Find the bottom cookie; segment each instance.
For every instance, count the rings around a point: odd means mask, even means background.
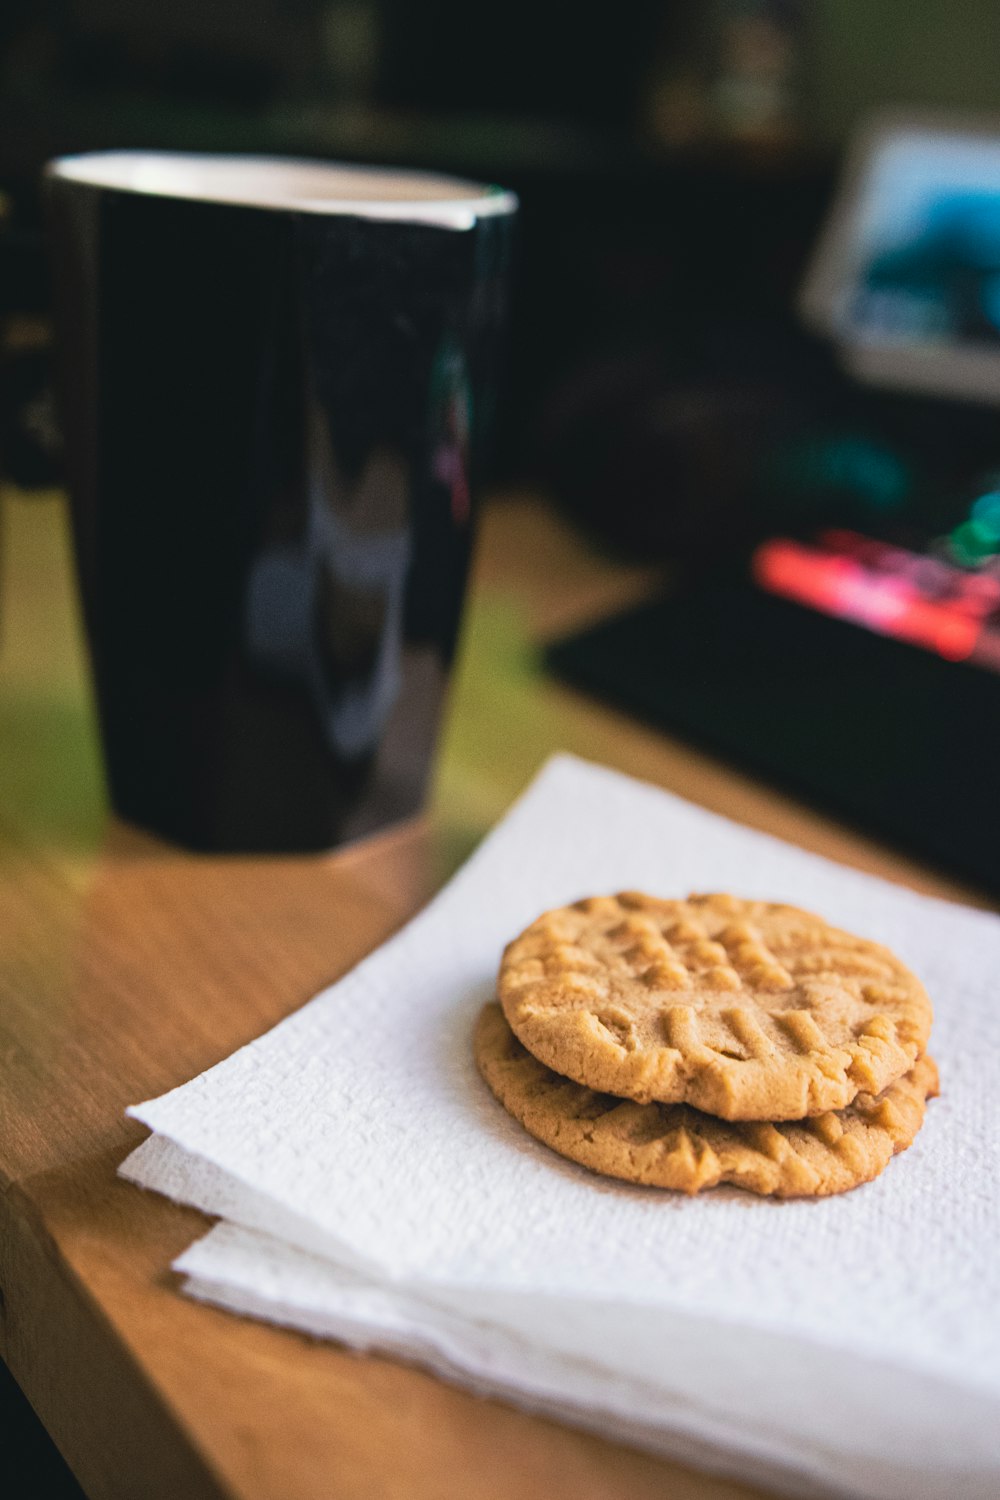
[[[825,1196],[846,1191],[878,1176],[893,1155],[911,1145],[923,1121],[926,1100],[938,1094],[938,1072],[931,1058],[923,1055],[908,1073],[877,1096],[859,1094],[849,1107],[798,1122],[767,1123],[723,1121],[686,1105],[640,1104],[590,1090],[563,1077],[538,1061],[514,1036],[498,1003],[491,1003],[480,1013],[475,1035],[475,1057],[481,1074],[497,1099],[534,1137],[560,1154],[598,1173],[635,1183],[692,1193],[724,1183],[774,1197]]]

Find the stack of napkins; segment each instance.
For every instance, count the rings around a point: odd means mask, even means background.
[[[1000,920],[929,899],[811,856],[604,769],[561,756],[552,761],[460,872],[417,919],[344,978],[257,1041],[185,1086],[130,1111],[155,1132],[121,1167],[127,1178],[222,1218],[177,1261],[188,1293],[233,1310],[413,1360],[463,1384],[704,1467],[798,1495],[882,1496],[887,1500],[985,1500],[1000,1493]],[[692,1199],[597,1178],[533,1141],[492,1098],[473,1065],[471,1034],[481,1005],[491,997],[502,946],[546,908],[622,888],[669,896],[714,890],[794,903],[891,948],[923,979],[935,1006],[935,1051],[943,1086],[914,1145],[875,1181],[837,1198],[775,1202],[725,1188]]]

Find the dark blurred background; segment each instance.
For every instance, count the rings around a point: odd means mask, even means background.
[[[673,475],[677,494],[725,489],[734,476],[714,473],[710,439],[720,405],[731,430],[773,424],[799,371],[824,357],[808,348],[790,313],[791,300],[827,204],[843,146],[856,122],[880,104],[992,108],[1000,90],[1000,7],[992,0],[633,0],[584,8],[540,0],[470,7],[461,0],[178,0],[158,5],[126,0],[5,0],[0,9],[0,314],[3,376],[0,459],[5,476],[25,488],[50,482],[57,472],[57,438],[47,387],[47,291],[38,195],[39,169],[54,154],[115,147],[271,152],[442,169],[515,187],[523,205],[504,412],[495,452],[499,480],[536,482],[623,550],[672,550],[683,508],[648,505],[648,493]]]

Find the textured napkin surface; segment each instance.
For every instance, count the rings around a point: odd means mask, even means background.
[[[764,1442],[813,1450],[817,1473],[845,1472],[838,1446],[866,1453],[871,1493],[906,1495],[900,1475],[943,1451],[957,1494],[992,1494],[1000,1471],[1000,1326],[1000,1112],[995,1104],[1000,1074],[1000,923],[994,917],[923,898],[786,846],[608,771],[561,756],[551,763],[443,893],[413,923],[338,983],[265,1036],[193,1082],[131,1111],[167,1140],[147,1142],[125,1167],[126,1175],[420,1300],[439,1317],[478,1318],[563,1361],[590,1361],[657,1394],[663,1411],[701,1407]],[[496,1104],[475,1072],[469,1039],[478,1008],[490,996],[502,945],[545,908],[625,887],[673,897],[705,889],[793,902],[894,949],[924,980],[937,1011],[932,1044],[943,1086],[917,1142],[873,1183],[830,1201],[773,1203],[725,1189],[694,1200],[598,1180],[534,1143]]]
[[[565,1418],[594,1431],[748,1483],[757,1483],[797,1497],[869,1493],[872,1457],[856,1444],[847,1462],[840,1461],[831,1483],[829,1454],[819,1452],[797,1432],[784,1430],[751,1411],[724,1411],[631,1379],[593,1359],[563,1358],[538,1337],[525,1338],[511,1328],[468,1312],[455,1313],[393,1285],[354,1273],[328,1260],[310,1256],[264,1234],[221,1223],[178,1260],[188,1294],[227,1309],[335,1339],[356,1348],[401,1356],[480,1393],[504,1396],[533,1411]],[[876,1463],[885,1471],[889,1466],[882,1450]],[[907,1500],[920,1493],[909,1486]]]

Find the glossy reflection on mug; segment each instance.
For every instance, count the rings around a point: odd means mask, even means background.
[[[65,426],[77,556],[112,800],[120,814],[182,843],[204,849],[316,850],[356,836],[417,810],[424,796],[461,612],[477,481],[491,424],[515,201],[510,194],[448,179],[291,163],[117,154],[55,162],[48,177]]]

